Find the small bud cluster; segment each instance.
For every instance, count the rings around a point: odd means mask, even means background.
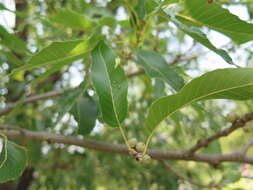
[[[143,162],[147,162],[152,158],[149,155],[145,154],[143,154],[143,153],[145,149],[145,144],[142,142],[138,142],[137,139],[133,138],[129,140],[128,143],[131,148],[129,150],[129,154],[134,157],[137,161]]]

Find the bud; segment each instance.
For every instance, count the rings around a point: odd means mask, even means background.
[[[232,123],[238,119],[239,119],[238,113],[237,115],[235,112],[232,112],[230,113],[226,116],[226,120]]]
[[[150,163],[151,159],[151,157],[149,155],[145,154],[144,156],[143,154],[142,161],[145,165],[146,164]]]
[[[145,154],[143,157],[143,161],[149,161],[151,158],[149,155]]]
[[[131,148],[134,148],[137,144],[138,143],[137,139],[133,138],[129,140],[128,143]]]
[[[139,153],[137,152],[133,149],[129,149],[128,151],[131,156],[135,156]]]
[[[138,142],[136,146],[136,150],[139,152],[143,152],[145,148],[145,144],[142,142]]]

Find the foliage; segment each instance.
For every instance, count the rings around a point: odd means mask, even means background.
[[[219,0],[122,0],[116,1],[102,0],[70,1],[60,0],[12,1],[17,9],[11,10],[5,3],[0,3],[0,12],[15,15],[15,27],[9,26],[12,18],[7,18],[6,23],[0,26],[0,184],[0,189],[55,189],[153,189],[188,189],[221,188],[226,190],[245,189],[247,184],[252,177],[249,165],[253,163],[252,152],[246,148],[251,146],[252,126],[253,69],[248,67],[252,64],[253,18],[253,1]],[[247,10],[248,20],[238,17],[229,11],[234,7]],[[134,137],[140,142],[145,143],[144,150],[138,151],[137,145],[130,146],[127,141]],[[236,117],[227,121],[225,117],[230,112],[236,112]],[[151,155],[151,162],[143,161],[144,155]],[[247,155],[232,156],[242,149]],[[165,167],[158,160],[165,160],[170,164]],[[167,151],[168,155],[163,154],[159,151]],[[127,149],[132,156],[126,156]],[[176,173],[170,166],[180,171]],[[222,40],[229,42],[221,45]],[[150,152],[149,148],[156,149]]]

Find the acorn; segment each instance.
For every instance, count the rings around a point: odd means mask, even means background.
[[[237,115],[235,112],[232,112],[230,113],[226,116],[226,120],[232,123],[238,119],[239,119],[238,113]]]
[[[142,142],[138,142],[136,145],[136,150],[139,152],[143,152],[145,148],[145,144]]]
[[[129,140],[128,143],[131,148],[134,148],[137,144],[138,142],[136,138],[133,138]]]

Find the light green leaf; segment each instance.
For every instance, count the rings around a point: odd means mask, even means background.
[[[63,63],[63,65],[66,65],[66,62],[72,63],[75,60],[82,58],[85,54],[93,49],[96,45],[100,36],[93,35],[93,36],[87,39],[83,40],[77,40],[61,42],[54,42],[50,45],[31,57],[27,62],[26,64],[12,71],[11,75],[12,75],[18,72],[23,71],[29,70],[43,66],[49,65],[53,65],[59,63]]]
[[[220,4],[214,2],[208,5],[205,0],[184,0],[185,8],[185,12],[178,16],[180,16],[192,23],[208,27],[215,30],[220,32],[226,35],[236,42],[240,44],[253,40],[253,24],[246,22],[242,20],[237,16],[232,14],[226,9],[222,8]]]
[[[77,89],[68,91],[60,97],[58,107],[59,111],[58,116],[56,120],[56,124],[57,123],[61,120],[63,116],[71,110],[74,105],[83,94],[87,87],[87,85],[89,82],[89,78],[86,78],[78,87]]]
[[[78,122],[78,133],[82,135],[86,135],[90,133],[95,126],[95,123],[98,116],[98,112],[96,102],[88,98],[86,98],[80,97],[76,102],[75,106],[73,108],[72,112],[76,121]]]
[[[22,147],[12,142],[8,141],[7,144],[6,148],[7,150],[7,158],[3,165],[0,169],[0,183],[3,183],[16,178],[20,176],[23,172],[26,166],[27,162],[27,150]]]
[[[62,25],[75,29],[82,30],[87,30],[87,31],[95,27],[96,23],[90,19],[79,13],[71,10],[65,9],[60,9],[56,14],[51,17],[50,16],[50,21],[55,22]]]
[[[195,40],[203,45],[209,49],[213,51],[223,58],[226,62],[230,64],[234,64],[232,59],[226,51],[222,49],[217,48],[209,41],[207,37],[202,31],[197,28],[193,27],[190,27],[178,21],[176,18],[172,17],[171,16],[171,21],[179,28],[194,39]]]
[[[115,62],[116,56],[113,52],[110,47],[107,46],[104,42],[100,42],[97,46],[92,53],[92,62],[91,75],[92,81],[99,99],[99,103],[102,114],[103,120],[110,126],[115,127],[119,126],[126,116],[127,112],[127,90],[128,88],[127,79],[122,68],[118,64],[117,68]]]
[[[164,97],[159,99],[152,104],[149,110],[148,115],[145,122],[145,127],[149,133],[152,133],[159,123],[167,117],[170,116],[177,111],[186,106],[201,100],[216,99],[224,99],[245,100],[253,98],[253,69],[249,68],[231,68],[229,69],[221,69],[209,72],[193,80],[182,88],[177,94]]]
[[[173,67],[169,65],[163,57],[156,53],[152,51],[142,50],[138,50],[137,52],[137,56],[138,58],[137,63],[141,65],[145,70],[150,77],[152,77],[160,79],[164,81],[170,85],[173,88],[178,91],[182,88],[184,84],[184,80],[183,79],[177,72],[173,70]]]

